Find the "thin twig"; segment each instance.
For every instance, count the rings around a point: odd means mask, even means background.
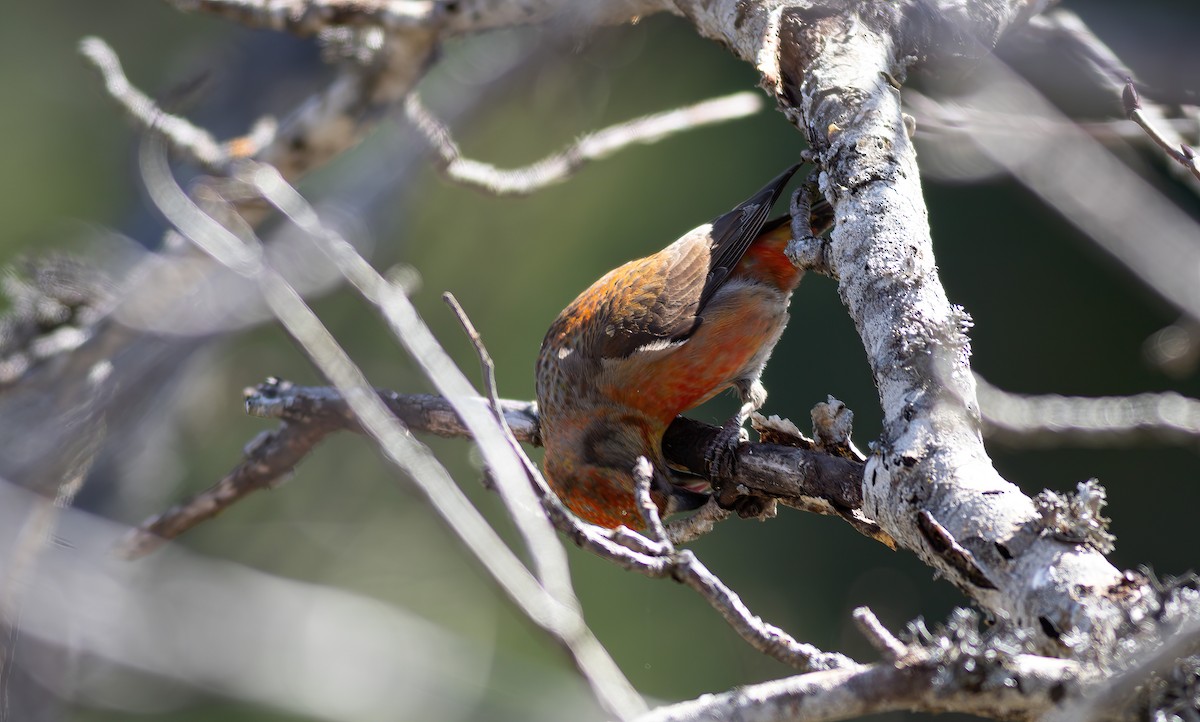
[[[708,502],[691,515],[685,518],[669,522],[666,526],[668,540],[673,544],[685,544],[709,533],[714,529],[716,523],[726,520],[732,515],[732,511],[722,508],[715,499],[710,498]]]
[[[1200,163],[1195,149],[1186,143],[1178,142],[1175,138],[1168,139],[1165,134],[1149,116],[1143,107],[1139,94],[1131,77],[1127,77],[1122,95],[1123,102],[1127,116],[1141,127],[1155,144],[1159,146],[1167,156],[1189,171],[1200,182]]]
[[[1200,436],[1200,401],[1174,392],[1147,393],[1121,397],[1081,397],[1052,394],[1042,395],[1022,395],[1001,390],[977,375],[978,398],[986,435],[996,439],[1027,444],[1046,445],[1070,442],[1090,444],[1135,443],[1150,439],[1172,443],[1194,443]]]
[[[875,614],[866,606],[853,609],[852,616],[856,624],[868,642],[890,662],[895,662],[905,657],[909,651],[907,646],[886,629]]]
[[[650,493],[653,476],[653,468],[648,459],[640,455],[632,471],[635,483],[635,493],[638,507],[644,521],[647,534],[652,541],[665,545],[668,552],[673,551],[657,507],[652,498]]]
[[[1091,71],[1094,83],[1100,88],[1119,96],[1126,113],[1166,155],[1190,174],[1185,177],[1194,190],[1200,191],[1200,170],[1197,166],[1195,154],[1168,120],[1164,108],[1157,104],[1142,104],[1135,86],[1134,74],[1115,52],[1094,33],[1078,15],[1064,8],[1059,8],[1036,18],[1030,24],[1030,30],[1047,33],[1056,44],[1063,45],[1075,51],[1084,62],[1084,67]]]
[[[1023,135],[1033,132],[1051,134],[1082,131],[1100,142],[1135,141],[1145,138],[1145,132],[1134,122],[1126,119],[1069,121],[1065,122],[1038,121],[1031,127],[1028,116],[1012,112],[995,112],[983,113],[933,100],[916,90],[906,88],[904,98],[906,105],[917,99],[923,110],[934,109],[939,112],[920,112],[915,132],[918,137],[935,137],[941,134],[966,134],[981,129],[991,132],[1006,132]],[[1197,125],[1194,121],[1181,118],[1171,118],[1162,122],[1176,134],[1196,129]]]
[[[824,652],[813,645],[799,641],[785,631],[754,614],[734,591],[727,586],[700,561],[690,549],[682,549],[675,556],[675,563],[671,570],[673,578],[690,587],[704,597],[753,648],[795,668],[813,670],[856,668],[858,664],[844,654]]]
[[[130,83],[123,70],[118,56],[108,44],[96,37],[87,37],[80,42],[79,50],[101,74],[108,94],[117,102],[143,131],[153,131],[166,140],[172,149],[212,172],[222,172],[234,158],[254,156],[274,140],[277,125],[272,118],[261,119],[249,134],[222,144],[207,131],[178,116],[166,113],[148,96]]]
[[[405,111],[410,121],[423,135],[440,160],[441,171],[451,180],[497,195],[525,195],[565,180],[588,162],[604,158],[631,145],[653,143],[673,134],[754,114],[762,108],[761,94],[746,91],[627,121],[584,135],[566,148],[541,160],[521,168],[505,169],[463,157],[449,129],[424,106],[416,93],[410,93],[405,102]]]
[[[444,302],[449,306],[471,342],[478,356],[482,368],[484,388],[492,408],[500,422],[504,424],[504,414],[495,375],[495,364],[485,346],[480,335],[457,299],[451,292],[447,291],[442,296]]]

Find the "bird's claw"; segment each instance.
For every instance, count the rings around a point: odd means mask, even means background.
[[[720,489],[731,486],[735,472],[737,451],[740,444],[748,440],[748,435],[736,418],[726,423],[711,441],[706,451],[705,457],[707,473],[715,488]]]
[[[741,425],[739,418],[735,417],[726,423],[710,443],[706,452],[706,461],[708,474],[714,489],[714,497],[721,508],[736,512],[740,518],[768,519],[775,516],[777,505],[775,500],[746,494],[744,488],[734,482],[738,449],[743,442],[748,441],[748,434]]]

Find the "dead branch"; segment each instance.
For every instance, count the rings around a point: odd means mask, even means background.
[[[1030,33],[1048,43],[1067,48],[1083,60],[1086,68],[1091,72],[1094,82],[1120,100],[1127,116],[1143,130],[1146,138],[1150,139],[1175,166],[1185,171],[1183,177],[1195,191],[1200,191],[1200,167],[1197,163],[1195,150],[1185,141],[1169,118],[1165,107],[1156,103],[1144,103],[1136,87],[1135,75],[1105,43],[1073,12],[1060,8],[1034,19],[1030,24]],[[1194,132],[1197,125],[1193,122],[1190,126]]]
[[[298,463],[328,435],[338,431],[363,432],[344,398],[331,387],[305,387],[273,378],[245,392],[247,414],[283,421],[279,429],[262,434],[247,445],[243,461],[216,485],[188,500],[143,522],[130,536],[123,551],[131,557],[141,556],[215,515],[253,491],[272,488],[284,482]],[[861,507],[861,463],[817,451],[772,443],[744,444],[738,451],[735,481],[747,494],[777,499],[800,508],[841,515]],[[443,437],[473,438],[455,408],[442,397],[377,390],[378,397],[406,428]],[[663,445],[669,460],[699,474],[703,473],[705,449],[721,428],[681,417],[669,429]],[[540,446],[535,405],[530,402],[499,400],[506,421],[518,441]],[[460,401],[485,410],[488,401],[477,397]],[[869,526],[859,529],[871,536]]]
[[[1021,395],[999,389],[977,375],[980,408],[986,435],[1005,442],[1039,446],[1073,443],[1104,445],[1141,442],[1152,440],[1170,443],[1193,443],[1200,435],[1200,401],[1173,392],[1151,393],[1113,397],[1078,397],[1058,395]]]
[[[284,31],[303,36],[310,35],[335,27],[376,27],[394,31],[401,31],[429,27],[440,19],[443,5],[432,0],[395,0],[368,2],[357,0],[291,0],[283,2],[276,0],[169,0],[179,9],[185,11],[199,11],[228,19],[252,27]]]
[[[1122,95],[1123,104],[1129,119],[1138,124],[1152,141],[1170,158],[1192,174],[1196,180],[1200,182],[1200,166],[1195,149],[1186,143],[1178,142],[1173,137],[1169,139],[1168,134],[1174,137],[1174,132],[1166,123],[1158,124],[1143,104],[1132,77],[1126,79]]]
[[[101,74],[107,92],[143,132],[153,130],[168,142],[172,150],[197,163],[210,172],[222,173],[235,158],[257,155],[273,141],[277,129],[274,119],[264,117],[246,136],[223,143],[219,142],[207,131],[194,125],[185,119],[162,111],[153,100],[129,82],[113,49],[100,38],[90,37],[80,42],[80,51]]]
[[[862,629],[887,657],[883,662],[851,668],[799,675],[662,707],[639,718],[639,722],[702,722],[734,719],[771,722],[802,719],[808,722],[844,719],[894,710],[920,710],[928,712],[961,712],[1003,720],[1032,720],[1079,691],[1083,668],[1076,662],[1019,653],[1020,643],[1003,638],[983,639],[975,628],[978,620],[971,613],[960,610],[933,634],[923,630],[922,637],[906,645],[890,635],[867,608],[861,608],[854,614]]]
[[[910,652],[907,646],[886,629],[875,614],[867,607],[857,607],[852,614],[853,618],[861,633],[886,660],[894,663],[906,657]]]
[[[437,155],[439,168],[449,180],[496,195],[526,195],[565,180],[589,162],[605,158],[634,144],[651,144],[676,133],[748,116],[762,109],[761,95],[745,91],[624,122],[584,135],[566,148],[539,161],[520,168],[505,169],[463,157],[448,128],[423,105],[416,93],[410,94],[405,103],[405,111],[409,120],[420,132]]]
[[[721,722],[732,718],[757,722],[784,722],[802,719],[807,722],[840,720],[891,711],[957,712],[1004,720],[1033,720],[1074,688],[1071,683],[1077,664],[1067,661],[1032,656],[1015,658],[1007,675],[1011,685],[978,690],[968,676],[945,683],[945,671],[939,661],[927,661],[897,666],[879,664],[858,668],[813,673],[742,687],[736,690],[660,707],[639,718],[637,722]],[[983,660],[976,660],[977,668],[986,673],[994,668]]]
[[[973,27],[970,38],[996,37],[1027,8],[944,4],[927,36],[901,36],[902,20],[842,14],[836,19],[815,21],[800,9],[785,9],[779,17],[766,12],[733,26],[726,15],[710,10],[692,16],[704,33],[736,43],[749,25],[779,39],[778,56],[760,52],[752,42],[734,49],[755,63],[810,139],[822,165],[821,188],[836,210],[837,221],[826,256],[841,296],[861,336],[877,384],[884,415],[884,432],[864,471],[864,511],[902,545],[945,574],[983,607],[1033,628],[1038,618],[1061,619],[1060,628],[1078,629],[1084,639],[1072,651],[1081,658],[1105,654],[1124,619],[1099,597],[1081,599],[1077,593],[1079,581],[1101,590],[1119,582],[1120,574],[1093,549],[1068,549],[1039,533],[1033,502],[995,472],[978,433],[977,401],[969,364],[968,316],[948,301],[936,269],[916,163],[896,90],[885,77],[904,78],[906,57],[924,53],[906,44],[920,37],[939,38],[931,52],[984,56],[984,48],[941,33],[948,27]],[[1010,559],[990,555],[996,545],[1018,541],[1021,552]],[[1061,654],[1058,641],[1043,634],[1036,648]],[[825,43],[831,33],[847,42]]]

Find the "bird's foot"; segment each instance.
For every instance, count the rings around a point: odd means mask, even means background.
[[[741,425],[739,418],[735,417],[724,424],[707,448],[705,456],[707,474],[712,481],[715,488],[719,490],[732,486],[736,465],[737,450],[742,443],[748,440],[748,434]]]
[[[748,440],[748,435],[741,425],[740,415],[726,423],[710,443],[706,453],[706,461],[708,474],[712,483],[714,497],[721,508],[736,512],[740,518],[756,518],[761,520],[774,517],[777,509],[776,500],[747,494],[746,489],[734,481],[737,453],[741,444]]]

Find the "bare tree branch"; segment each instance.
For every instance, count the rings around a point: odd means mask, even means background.
[[[762,108],[761,95],[745,91],[621,123],[584,135],[561,151],[522,168],[504,169],[463,157],[448,128],[424,107],[416,93],[409,95],[405,103],[407,118],[422,134],[440,160],[439,167],[450,180],[497,195],[526,195],[565,180],[588,162],[605,158],[632,145],[654,143],[673,134],[754,114]]]
[[[1163,106],[1151,103],[1143,104],[1135,87],[1134,74],[1106,44],[1073,12],[1060,8],[1035,19],[1030,25],[1030,32],[1046,36],[1047,41],[1072,48],[1092,73],[1098,86],[1111,92],[1115,99],[1119,96],[1127,116],[1144,130],[1147,136],[1163,151],[1164,155],[1190,174],[1182,176],[1194,190],[1200,191],[1200,168],[1197,164],[1195,151],[1186,143],[1169,120]],[[1192,123],[1193,132],[1197,130],[1196,124]]]
[[[420,29],[439,29],[452,34],[477,32],[494,28],[537,24],[563,18],[578,25],[617,24],[669,9],[665,3],[653,1],[619,0],[594,7],[582,6],[560,0],[461,0],[451,3],[428,0],[284,0],[280,2],[265,0],[169,0],[180,9],[204,11],[254,27],[269,28],[307,35],[339,27],[378,27],[395,32]]]
[[[123,552],[132,557],[140,556],[215,515],[253,491],[277,486],[321,440],[334,431],[362,431],[343,397],[333,388],[296,386],[288,382],[272,379],[245,391],[247,414],[284,421],[278,430],[262,434],[246,446],[244,461],[213,487],[144,522],[130,536]],[[739,450],[735,483],[751,494],[778,499],[804,509],[832,515],[860,507],[861,463],[812,450],[773,444],[744,444]],[[457,407],[438,396],[401,394],[377,389],[380,400],[408,429],[450,438],[472,438],[471,430],[462,423],[458,410],[464,403],[486,408],[486,400],[478,398],[463,399]],[[669,459],[699,474],[704,470],[703,451],[720,428],[681,417],[669,428],[665,449]],[[501,399],[504,418],[518,441],[540,446],[537,417],[534,403]],[[681,522],[690,528],[725,515],[714,509],[693,522]],[[681,527],[672,526],[677,543],[695,536]],[[869,528],[859,529],[870,536]]]
[[[907,646],[888,631],[873,612],[867,607],[858,607],[853,611],[852,616],[863,635],[884,657],[888,662],[896,662],[908,655],[909,651]]]
[[[896,710],[918,710],[926,712],[958,712],[1002,720],[1034,720],[1072,690],[1079,666],[1073,662],[1021,654],[1002,664],[975,658],[971,668],[980,674],[947,674],[942,660],[926,659],[894,665],[879,664],[807,674],[744,687],[736,690],[658,708],[639,718],[638,722],[717,722],[734,719],[750,722],[825,722]],[[977,679],[995,676],[998,682],[981,687]]]
[[[663,546],[665,550],[670,551],[668,536],[657,507],[650,495],[653,473],[653,468],[648,459],[641,455],[632,471],[635,483],[635,495],[639,511],[643,517],[647,535],[651,541]]]
[[[274,121],[269,119],[260,122],[255,130],[244,138],[224,143],[219,142],[207,131],[194,125],[185,119],[163,112],[154,101],[129,82],[113,49],[101,39],[89,36],[80,43],[80,51],[102,75],[106,90],[142,131],[154,130],[170,143],[172,150],[197,163],[210,172],[221,172],[234,157],[257,154],[272,140],[276,129]]]
[[[1126,112],[1129,118],[1140,126],[1155,144],[1171,159],[1190,172],[1196,180],[1200,182],[1200,166],[1195,149],[1186,143],[1179,142],[1174,138],[1168,138],[1168,133],[1174,137],[1174,131],[1167,123],[1156,123],[1142,103],[1132,78],[1127,78],[1122,97]]]
[[[362,27],[380,27],[388,30],[399,31],[430,27],[441,20],[444,4],[431,0],[286,0],[282,3],[278,0],[170,0],[171,4],[184,11],[199,11],[228,19],[248,26],[289,32],[302,36],[339,26]]]
[[[980,438],[964,311],[948,302],[936,270],[916,163],[899,104],[899,95],[880,73],[903,77],[904,38],[896,36],[897,19],[882,30],[876,19],[853,15],[815,24],[785,12],[780,21],[780,93],[796,101],[805,128],[823,164],[822,189],[835,207],[837,220],[828,254],[844,302],[859,331],[877,383],[884,415],[884,433],[864,472],[864,510],[904,546],[944,573],[982,606],[1027,625],[1042,617],[1061,621],[1061,629],[1077,629],[1086,640],[1073,651],[1082,656],[1103,654],[1123,620],[1099,599],[1080,599],[1075,584],[1084,583],[1102,590],[1120,581],[1119,573],[1092,549],[1070,549],[1039,535],[1033,502],[995,472]],[[1017,17],[1017,7],[938,5],[954,27],[973,27],[972,37],[994,36]],[[1021,553],[1008,560],[995,553],[996,545],[1017,542]],[[930,27],[942,53],[957,42]],[[853,41],[826,45],[820,39],[831,32]],[[1038,649],[1059,650],[1057,640],[1042,636]],[[800,48],[824,48],[815,55],[806,55]],[[962,51],[982,56],[982,50],[967,46]]]
[[[1001,441],[1039,446],[1073,443],[1105,445],[1153,440],[1177,443],[1194,443],[1200,436],[1200,401],[1172,392],[1139,394],[1125,397],[1077,397],[1057,395],[1020,395],[1001,390],[976,375],[985,435]]]

